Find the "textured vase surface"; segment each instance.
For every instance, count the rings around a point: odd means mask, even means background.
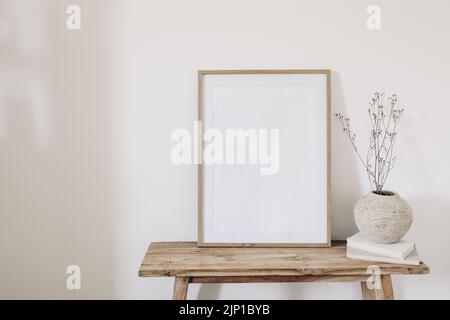
[[[378,195],[372,191],[364,196],[355,204],[354,211],[354,215],[356,224],[361,233],[369,240],[378,243],[394,243],[399,241],[407,232],[410,228],[413,220],[412,210],[409,204],[395,192],[391,195]]]

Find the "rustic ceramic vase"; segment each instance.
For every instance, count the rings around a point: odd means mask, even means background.
[[[369,240],[378,243],[394,243],[399,241],[406,233],[409,230],[413,220],[412,210],[409,204],[395,192],[385,191],[385,195],[378,194],[374,192],[370,192],[364,196],[355,204],[354,213],[356,224],[361,233]]]

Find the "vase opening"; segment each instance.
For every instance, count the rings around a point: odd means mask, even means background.
[[[395,194],[394,192],[386,190],[383,190],[379,191],[373,191],[371,192],[377,195],[386,196],[394,196]]]

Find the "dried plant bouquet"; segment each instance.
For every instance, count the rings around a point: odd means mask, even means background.
[[[348,137],[359,159],[366,169],[370,185],[375,193],[381,195],[390,195],[393,193],[383,189],[388,176],[395,164],[394,146],[397,134],[397,125],[403,113],[404,109],[399,107],[398,99],[396,94],[393,94],[385,100],[385,94],[376,92],[369,103],[368,112],[372,127],[370,134],[368,150],[365,158],[363,158],[357,147],[356,140],[356,135],[353,131],[350,124],[350,119],[339,113],[335,114],[341,125],[343,130]]]

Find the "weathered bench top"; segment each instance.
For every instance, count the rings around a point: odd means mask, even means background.
[[[400,274],[425,274],[429,272],[428,266],[422,263],[418,266],[381,263],[350,259],[346,258],[346,246],[344,241],[333,242],[331,248],[210,248],[198,248],[196,242],[163,242],[151,243],[140,267],[139,276],[144,277],[159,277],[163,276],[176,277],[215,277],[240,276],[367,276],[368,267],[375,264],[380,268],[381,274],[387,275]]]

